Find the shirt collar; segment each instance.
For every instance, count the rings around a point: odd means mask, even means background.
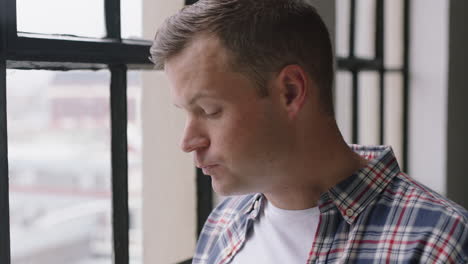
[[[326,193],[322,195],[319,201],[319,207],[321,212],[325,212],[334,206],[338,209],[342,216],[349,224],[353,223],[360,213],[384,190],[394,177],[401,172],[395,156],[390,146],[370,146],[350,145],[351,149],[369,161],[368,165],[355,172],[350,176],[333,187]]]
[[[248,204],[247,208],[245,209],[244,214],[250,214],[251,219],[252,218],[256,218],[259,213],[263,203],[263,194],[259,193],[258,193],[254,195]]]
[[[320,196],[318,204],[321,214],[333,208],[337,208],[343,217],[349,224],[353,223],[359,214],[382,192],[395,176],[401,172],[392,149],[390,146],[371,146],[349,145],[351,149],[369,161],[367,166],[355,172],[349,177],[339,183]],[[264,204],[264,194],[258,193],[252,197],[251,202],[247,203],[244,213],[250,214],[250,218],[256,219]]]

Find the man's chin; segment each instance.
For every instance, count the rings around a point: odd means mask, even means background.
[[[212,184],[212,186],[215,193],[221,196],[234,196],[245,195],[250,194],[255,192],[250,192],[239,186],[232,184],[220,184],[216,182],[213,179]]]
[[[215,193],[221,196],[230,196],[235,195],[234,192],[225,186],[220,186],[216,184],[214,184],[213,182],[212,187]]]

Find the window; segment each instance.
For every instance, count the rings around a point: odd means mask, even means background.
[[[336,0],[336,38],[337,70],[335,90],[335,104],[337,121],[348,143],[367,144],[388,144],[392,146],[405,172],[408,170],[408,98],[409,92],[408,73],[409,11],[409,0]]]
[[[140,204],[138,200],[138,180],[139,166],[138,109],[138,74],[127,69],[141,70],[153,68],[147,56],[151,42],[139,39],[122,39],[122,36],[140,37],[139,30],[125,24],[121,29],[121,0],[79,2],[87,8],[72,8],[73,4],[65,6],[59,1],[48,1],[35,8],[31,4],[35,1],[19,0],[0,0],[0,263],[28,263],[34,257],[34,263],[109,263],[124,264],[141,262],[141,246],[129,247],[129,242],[141,236]],[[51,254],[50,249],[59,250],[60,254]],[[85,25],[94,20],[91,28]],[[35,239],[29,239],[34,234]]]

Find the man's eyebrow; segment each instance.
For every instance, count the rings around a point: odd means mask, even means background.
[[[207,98],[211,97],[212,99],[213,95],[205,93],[197,93],[197,94],[193,96],[190,100],[188,104],[189,106],[192,105],[198,100],[202,98]],[[176,106],[174,107],[181,108],[179,105],[175,104],[172,105]]]

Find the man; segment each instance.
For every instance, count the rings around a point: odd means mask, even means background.
[[[164,69],[171,83],[171,95],[175,105],[186,112],[187,118],[181,149],[186,152],[193,152],[196,165],[211,177],[214,190],[219,194],[229,196],[210,215],[199,239],[193,263],[404,263],[466,263],[468,254],[468,212],[459,206],[413,180],[401,172],[391,148],[386,146],[347,146],[335,122],[332,103],[333,57],[329,34],[323,22],[312,6],[298,0],[202,0],[169,18],[158,31],[151,49],[152,60],[158,69]]]

